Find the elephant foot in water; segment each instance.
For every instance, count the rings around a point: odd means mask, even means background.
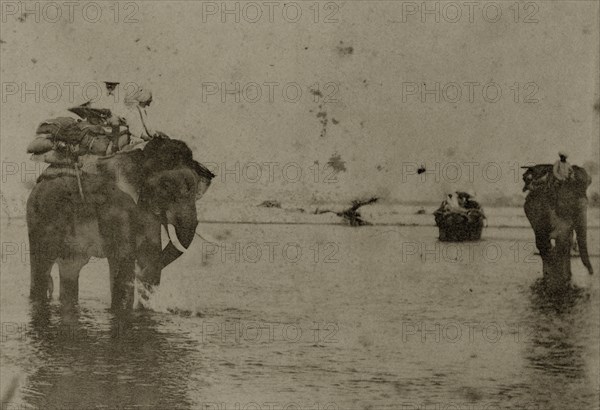
[[[138,310],[149,310],[147,305],[150,299],[150,297],[154,291],[154,287],[138,282],[136,288],[137,295],[139,298],[137,302],[134,307]]]
[[[135,303],[135,308],[138,310],[147,310],[150,298],[160,284],[160,270],[149,266],[142,268],[138,266],[135,283],[136,296],[138,297],[137,303]]]

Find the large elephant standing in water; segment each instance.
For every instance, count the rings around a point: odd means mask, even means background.
[[[178,257],[192,243],[197,225],[196,200],[205,192],[214,174],[193,159],[191,149],[181,141],[169,139],[158,139],[148,142],[144,149],[121,153],[98,161],[98,173],[81,173],[80,185],[74,170],[57,168],[44,172],[27,200],[27,220],[31,259],[31,279],[30,296],[35,301],[44,301],[51,297],[53,287],[50,272],[55,261],[59,265],[60,300],[71,304],[77,301],[79,272],[92,257],[108,258],[110,274],[112,305],[113,309],[127,309],[133,307],[135,270],[137,265],[140,270],[139,279],[148,289],[159,284],[162,269]],[[161,241],[161,226],[168,228],[170,242],[163,248]],[[131,196],[124,191],[132,191]]]
[[[525,184],[523,191],[529,191],[524,206],[525,213],[535,233],[536,245],[543,262],[543,276],[544,284],[550,289],[558,290],[566,288],[570,283],[571,275],[571,250],[573,242],[573,232],[575,232],[581,260],[591,275],[593,270],[589,257],[587,246],[587,205],[588,201],[586,191],[592,180],[584,169],[573,165],[573,174],[571,179],[567,181],[558,181],[553,177],[552,165],[542,164],[528,167],[523,176]]]

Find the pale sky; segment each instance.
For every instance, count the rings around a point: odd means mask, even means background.
[[[308,200],[315,198],[344,201],[357,196],[377,195],[390,200],[440,200],[443,194],[457,189],[473,189],[481,198],[521,194],[519,166],[531,162],[555,162],[558,150],[566,150],[573,164],[599,160],[599,82],[599,3],[595,1],[496,2],[502,14],[494,21],[496,10],[476,1],[472,15],[464,4],[458,17],[448,2],[426,2],[431,9],[440,8],[440,14],[420,15],[422,2],[365,1],[291,3],[283,12],[285,2],[227,2],[233,14],[221,14],[222,2],[121,2],[117,16],[112,2],[98,2],[102,15],[99,22],[92,22],[95,10],[76,7],[70,17],[67,6],[62,6],[63,17],[54,23],[55,9],[26,16],[3,3],[0,35],[2,96],[0,130],[3,163],[28,163],[26,147],[41,120],[66,114],[66,108],[84,102],[83,84],[108,80],[149,84],[155,95],[149,113],[154,127],[188,142],[201,162],[218,163],[218,177],[206,196],[215,200]],[[7,174],[3,164],[2,195],[23,195],[22,178]],[[346,168],[332,184],[325,181],[331,170],[324,165],[337,153]],[[233,91],[237,82],[241,91],[237,96],[231,93],[221,102],[222,85]],[[49,83],[61,84],[61,97],[54,103],[47,101],[55,95]],[[23,88],[34,89],[37,82],[39,103],[33,94],[22,95]],[[414,172],[422,164],[430,171],[423,179]],[[66,82],[74,82],[74,101],[70,101]],[[262,176],[257,178],[255,163],[263,164]],[[421,102],[423,87],[434,92]],[[300,182],[293,182],[298,168],[302,173]],[[223,178],[223,164],[232,171]],[[317,83],[321,93],[310,93]]]

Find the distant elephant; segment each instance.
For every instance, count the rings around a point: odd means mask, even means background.
[[[574,230],[581,258],[589,273],[593,275],[593,269],[589,257],[587,245],[587,201],[586,191],[592,180],[584,169],[573,165],[573,174],[570,181],[559,181],[553,176],[552,165],[543,164],[527,167],[523,177],[525,184],[523,191],[529,191],[524,206],[524,211],[535,233],[536,245],[543,262],[543,273],[546,284],[555,289],[563,288],[570,283],[571,275],[571,252]]]
[[[148,289],[159,284],[162,269],[177,258],[192,243],[197,225],[196,200],[205,192],[214,174],[193,159],[191,150],[184,142],[172,139],[156,139],[148,142],[143,150],[134,150],[99,159],[97,174],[82,172],[79,179],[73,168],[49,168],[39,179],[27,201],[27,220],[31,259],[31,277],[30,296],[35,301],[44,301],[51,297],[53,287],[50,272],[55,261],[59,264],[60,298],[63,302],[77,302],[79,286],[78,282],[80,270],[86,265],[91,257],[107,258],[109,263],[112,305],[113,309],[127,309],[133,306],[134,284],[136,264],[140,270],[139,279]],[[164,250],[161,243],[161,225],[168,231],[170,241]],[[124,193],[129,189],[133,194]]]

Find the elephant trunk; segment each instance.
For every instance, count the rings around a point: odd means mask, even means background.
[[[593,274],[593,269],[589,257],[587,245],[587,204],[583,204],[582,208],[582,212],[578,216],[575,222],[575,229],[578,247],[581,259],[584,265],[587,269],[590,275]]]

